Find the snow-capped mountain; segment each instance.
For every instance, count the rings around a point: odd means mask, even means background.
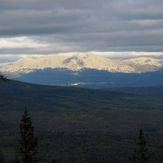
[[[77,53],[79,54],[68,55],[64,54],[56,55],[38,56],[24,57],[14,62],[0,67],[0,72],[8,76],[7,77],[26,82],[38,84],[53,85],[73,86],[77,86],[95,88],[125,87],[145,86],[162,85],[163,83],[163,63],[162,59],[158,59],[153,57],[140,57],[125,59],[112,59],[105,55],[89,54]]]
[[[108,56],[93,54],[88,54],[78,53],[80,54],[72,55],[51,55],[36,57],[25,57],[18,60],[16,62],[1,66],[0,70],[2,73],[9,74],[16,74],[29,73],[37,70],[41,70],[49,68],[52,69],[65,69],[73,71],[81,71],[85,69],[89,69],[102,70],[117,73],[115,72],[122,73],[134,73],[149,72],[158,70],[162,68],[163,66],[163,61],[160,59],[158,59],[150,57],[141,57],[122,60],[114,60],[107,57]]]

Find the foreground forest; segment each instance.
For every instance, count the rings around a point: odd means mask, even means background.
[[[53,87],[33,85],[9,80],[1,80],[0,89],[0,143],[1,141],[0,148],[4,156],[6,163],[15,159],[15,153],[20,154],[21,141],[20,126],[20,120],[26,107],[31,116],[34,129],[34,134],[38,141],[37,152],[38,162],[73,162],[104,163],[125,163],[134,162],[134,160],[127,158],[133,154],[134,149],[138,149],[138,136],[140,136],[140,128],[142,128],[145,135],[146,144],[148,149],[150,157],[146,162],[153,163],[159,163],[163,162],[163,120],[162,118],[163,114],[162,110],[163,106],[163,102],[161,98],[157,97],[138,96],[130,94],[118,93],[110,91],[83,89],[79,88]]]

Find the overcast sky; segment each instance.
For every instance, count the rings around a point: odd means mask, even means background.
[[[80,51],[84,52],[93,51],[105,52],[112,51],[134,51],[138,52],[142,51],[149,52],[163,52],[163,0],[0,0],[0,48],[1,62],[6,58],[10,58],[12,60],[11,54],[17,55],[24,54],[52,54],[60,52],[65,52]],[[3,58],[3,57],[6,53],[7,57]]]

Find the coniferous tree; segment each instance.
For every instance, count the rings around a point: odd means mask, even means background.
[[[0,74],[0,81],[7,81],[7,79],[4,75]]]
[[[31,119],[27,111],[28,110],[25,110],[20,123],[20,137],[21,135],[20,143],[21,147],[20,145],[21,162],[24,163],[34,163],[38,162],[37,158],[38,148],[38,144],[37,139],[34,134],[34,128],[33,128]]]
[[[130,160],[137,163],[146,163],[151,157],[151,155],[148,149],[147,144],[145,138],[145,136],[142,128],[141,130],[140,128],[137,142],[137,147],[131,155],[130,157],[129,155],[129,160]]]

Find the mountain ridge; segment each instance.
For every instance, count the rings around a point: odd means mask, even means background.
[[[141,57],[117,60],[113,59],[111,59],[108,57],[103,55],[91,54],[86,54],[78,53],[80,54],[72,55],[51,55],[36,57],[28,57],[22,58],[13,63],[1,66],[0,69],[1,72],[7,74],[18,73],[16,74],[27,73],[32,72],[36,70],[40,70],[48,68],[55,69],[65,69],[73,71],[81,71],[84,69],[89,69],[104,70],[109,72],[118,73],[140,73],[156,71],[162,68],[163,67],[163,63],[162,59],[158,59],[153,57]]]

